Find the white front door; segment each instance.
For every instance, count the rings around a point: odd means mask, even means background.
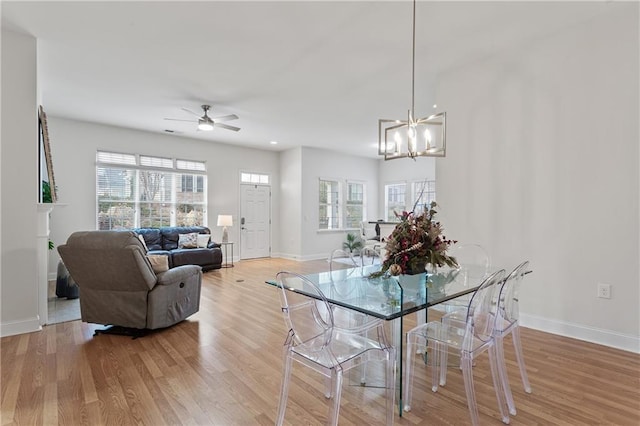
[[[265,185],[241,184],[241,211],[240,224],[241,230],[240,259],[247,259],[263,257],[270,257],[270,207],[271,195],[270,186]]]

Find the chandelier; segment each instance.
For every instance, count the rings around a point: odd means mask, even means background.
[[[411,158],[415,160],[419,156],[432,157],[444,157],[446,152],[446,113],[442,112],[423,118],[416,119],[414,112],[415,72],[415,22],[416,0],[413,3],[412,42],[412,70],[411,93],[411,108],[408,112],[406,120],[378,119],[378,131],[379,135],[378,148],[378,154],[383,155],[385,160],[390,160],[400,158]]]

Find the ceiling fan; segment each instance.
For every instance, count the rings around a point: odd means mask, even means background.
[[[202,116],[186,108],[181,109],[199,118],[196,120],[190,120],[171,118],[165,118],[165,120],[178,121],[197,122],[198,126],[197,129],[201,131],[210,131],[214,129],[214,127],[218,127],[234,131],[240,131],[239,127],[232,126],[221,123],[224,121],[234,120],[239,118],[237,115],[233,114],[217,117],[209,117],[208,112],[211,108],[210,105],[201,105],[204,112]]]

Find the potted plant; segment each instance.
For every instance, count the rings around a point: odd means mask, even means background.
[[[346,240],[343,244],[343,249],[347,250],[351,253],[352,253],[359,250],[363,247],[363,243],[361,239],[356,235],[352,233],[348,233],[346,236]]]

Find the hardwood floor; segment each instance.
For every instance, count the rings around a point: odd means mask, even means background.
[[[200,312],[174,327],[134,340],[128,337],[104,335],[93,337],[93,330],[102,326],[75,321],[48,326],[41,332],[1,338],[1,425],[130,425],[274,425],[278,401],[281,369],[281,350],[285,334],[276,288],[263,284],[281,270],[307,273],[326,269],[325,261],[297,262],[277,258],[237,262],[236,267],[205,273],[203,284]],[[522,329],[523,347],[533,394],[523,393],[510,341],[506,345],[509,372],[518,414],[511,417],[511,425],[640,425],[640,355],[528,329]],[[396,415],[396,425],[466,425],[469,420],[461,374],[457,368],[449,368],[447,385],[435,393],[431,392],[429,368],[420,366],[416,370],[413,410],[401,418]],[[323,380],[307,368],[294,365],[285,422],[294,425],[315,425],[325,423],[329,405],[322,392]],[[384,390],[344,384],[340,417],[340,425],[384,424]],[[481,423],[487,425],[501,425],[486,358],[482,357],[474,369]],[[405,331],[414,324],[407,320]]]

